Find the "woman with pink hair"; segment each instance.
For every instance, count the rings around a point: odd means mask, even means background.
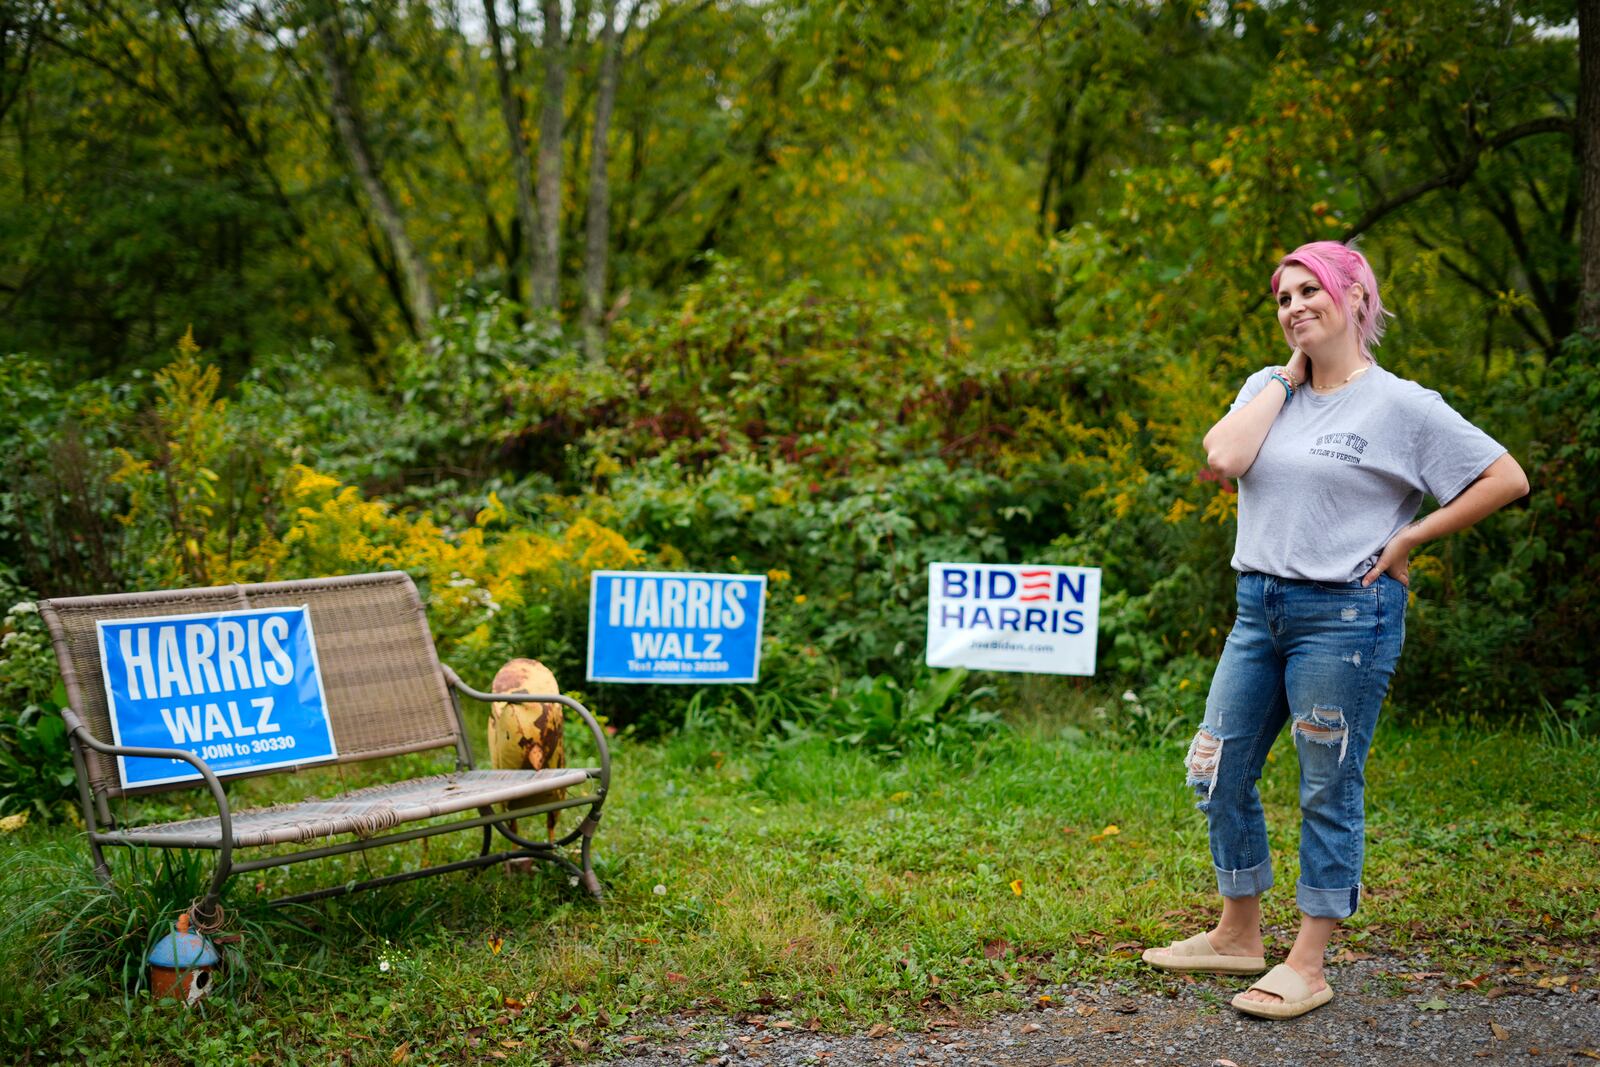
[[[1410,551],[1426,542],[1465,528],[1528,492],[1528,481],[1514,457],[1434,392],[1380,368],[1372,355],[1387,318],[1372,269],[1362,254],[1344,243],[1321,241],[1302,246],[1284,258],[1270,279],[1289,361],[1249,375],[1230,410],[1203,438],[1209,465],[1218,475],[1238,478],[1237,614],[1209,690],[1205,717],[1186,757],[1187,778],[1206,817],[1222,912],[1215,928],[1143,955],[1158,969],[1243,975],[1265,971],[1259,899],[1275,882],[1257,783],[1272,743],[1289,723],[1300,761],[1300,867],[1295,899],[1303,917],[1288,959],[1231,1001],[1240,1012],[1268,1018],[1294,1018],[1332,999],[1323,971],[1325,950],[1336,927],[1359,905],[1364,848],[1364,769],[1378,714],[1403,645]],[[1441,506],[1413,522],[1426,493]]]

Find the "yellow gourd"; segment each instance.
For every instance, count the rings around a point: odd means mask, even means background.
[[[491,766],[497,769],[525,769],[538,770],[564,768],[566,764],[563,729],[564,719],[562,706],[555,703],[517,703],[498,701],[493,703],[488,723],[488,748]],[[559,695],[559,687],[552,672],[537,660],[518,658],[510,661],[497,672],[490,691],[497,693],[526,693],[540,695]],[[547,829],[549,839],[554,841],[558,812],[548,812]],[[548,795],[550,799],[565,799],[566,791],[560,790]]]

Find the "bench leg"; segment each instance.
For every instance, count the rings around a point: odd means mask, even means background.
[[[91,837],[89,841],[89,846],[93,862],[93,870],[98,880],[108,888],[113,886],[113,879],[103,848]]]
[[[578,828],[581,866],[574,864],[550,843],[537,842],[524,838],[505,822],[492,824],[499,833],[522,848],[521,855],[560,866],[588,893],[597,900],[603,899],[603,893],[592,863],[592,840],[598,825],[599,812],[591,810]]]
[[[603,899],[603,893],[592,863],[592,841],[598,823],[599,813],[592,811],[584,821],[581,827],[581,850],[582,872],[580,876],[581,885],[589,894],[597,900]]]
[[[206,895],[189,910],[195,926],[203,930],[213,930],[219,927],[221,922],[221,912],[220,901],[227,881],[231,874],[231,863],[219,855],[219,860]]]

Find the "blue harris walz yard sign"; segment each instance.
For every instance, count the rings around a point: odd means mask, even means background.
[[[597,571],[592,574],[587,678],[592,681],[707,684],[757,681],[766,577],[762,576],[694,573]]]
[[[96,624],[114,741],[120,746],[183,749],[201,758],[219,776],[282,766],[328,761],[336,757],[307,606],[121,620],[99,620]],[[118,757],[119,773],[125,788],[201,779],[197,769],[182,760]]]

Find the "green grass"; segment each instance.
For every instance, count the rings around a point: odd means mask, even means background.
[[[30,828],[0,841],[0,891],[10,903],[0,931],[0,1061],[55,1062],[364,1063],[470,1061],[498,1051],[526,1063],[606,1051],[662,1013],[691,1006],[729,1014],[747,1010],[833,1027],[910,1023],[931,1014],[977,1014],[1026,1004],[1042,983],[1140,977],[1135,946],[1193,932],[1215,901],[1203,823],[1182,783],[1184,739],[1158,748],[1110,748],[1046,718],[947,760],[927,755],[887,763],[818,739],[741,754],[737,740],[705,729],[651,744],[617,741],[615,787],[597,843],[609,899],[591,905],[553,874],[448,876],[286,912],[267,912],[254,886],[236,882],[229,901],[243,961],[214,999],[191,1013],[152,1004],[125,964],[150,941],[152,916],[185,904],[202,882],[205,866],[142,864],[146,888],[120,895],[96,889],[72,828]],[[1600,842],[1593,805],[1600,792],[1600,746],[1547,733],[1382,728],[1369,769],[1369,852],[1364,907],[1342,936],[1365,949],[1427,954],[1434,966],[1464,977],[1523,960],[1571,970],[1600,961]],[[1279,953],[1292,935],[1296,840],[1294,751],[1282,742],[1263,782],[1280,882],[1265,909]],[[420,844],[314,867],[293,866],[266,888],[272,894],[346,877],[418,863]],[[250,802],[287,798],[303,779],[240,783]],[[470,852],[473,838],[432,842],[432,863]],[[344,782],[361,785],[379,769],[345,768]]]

